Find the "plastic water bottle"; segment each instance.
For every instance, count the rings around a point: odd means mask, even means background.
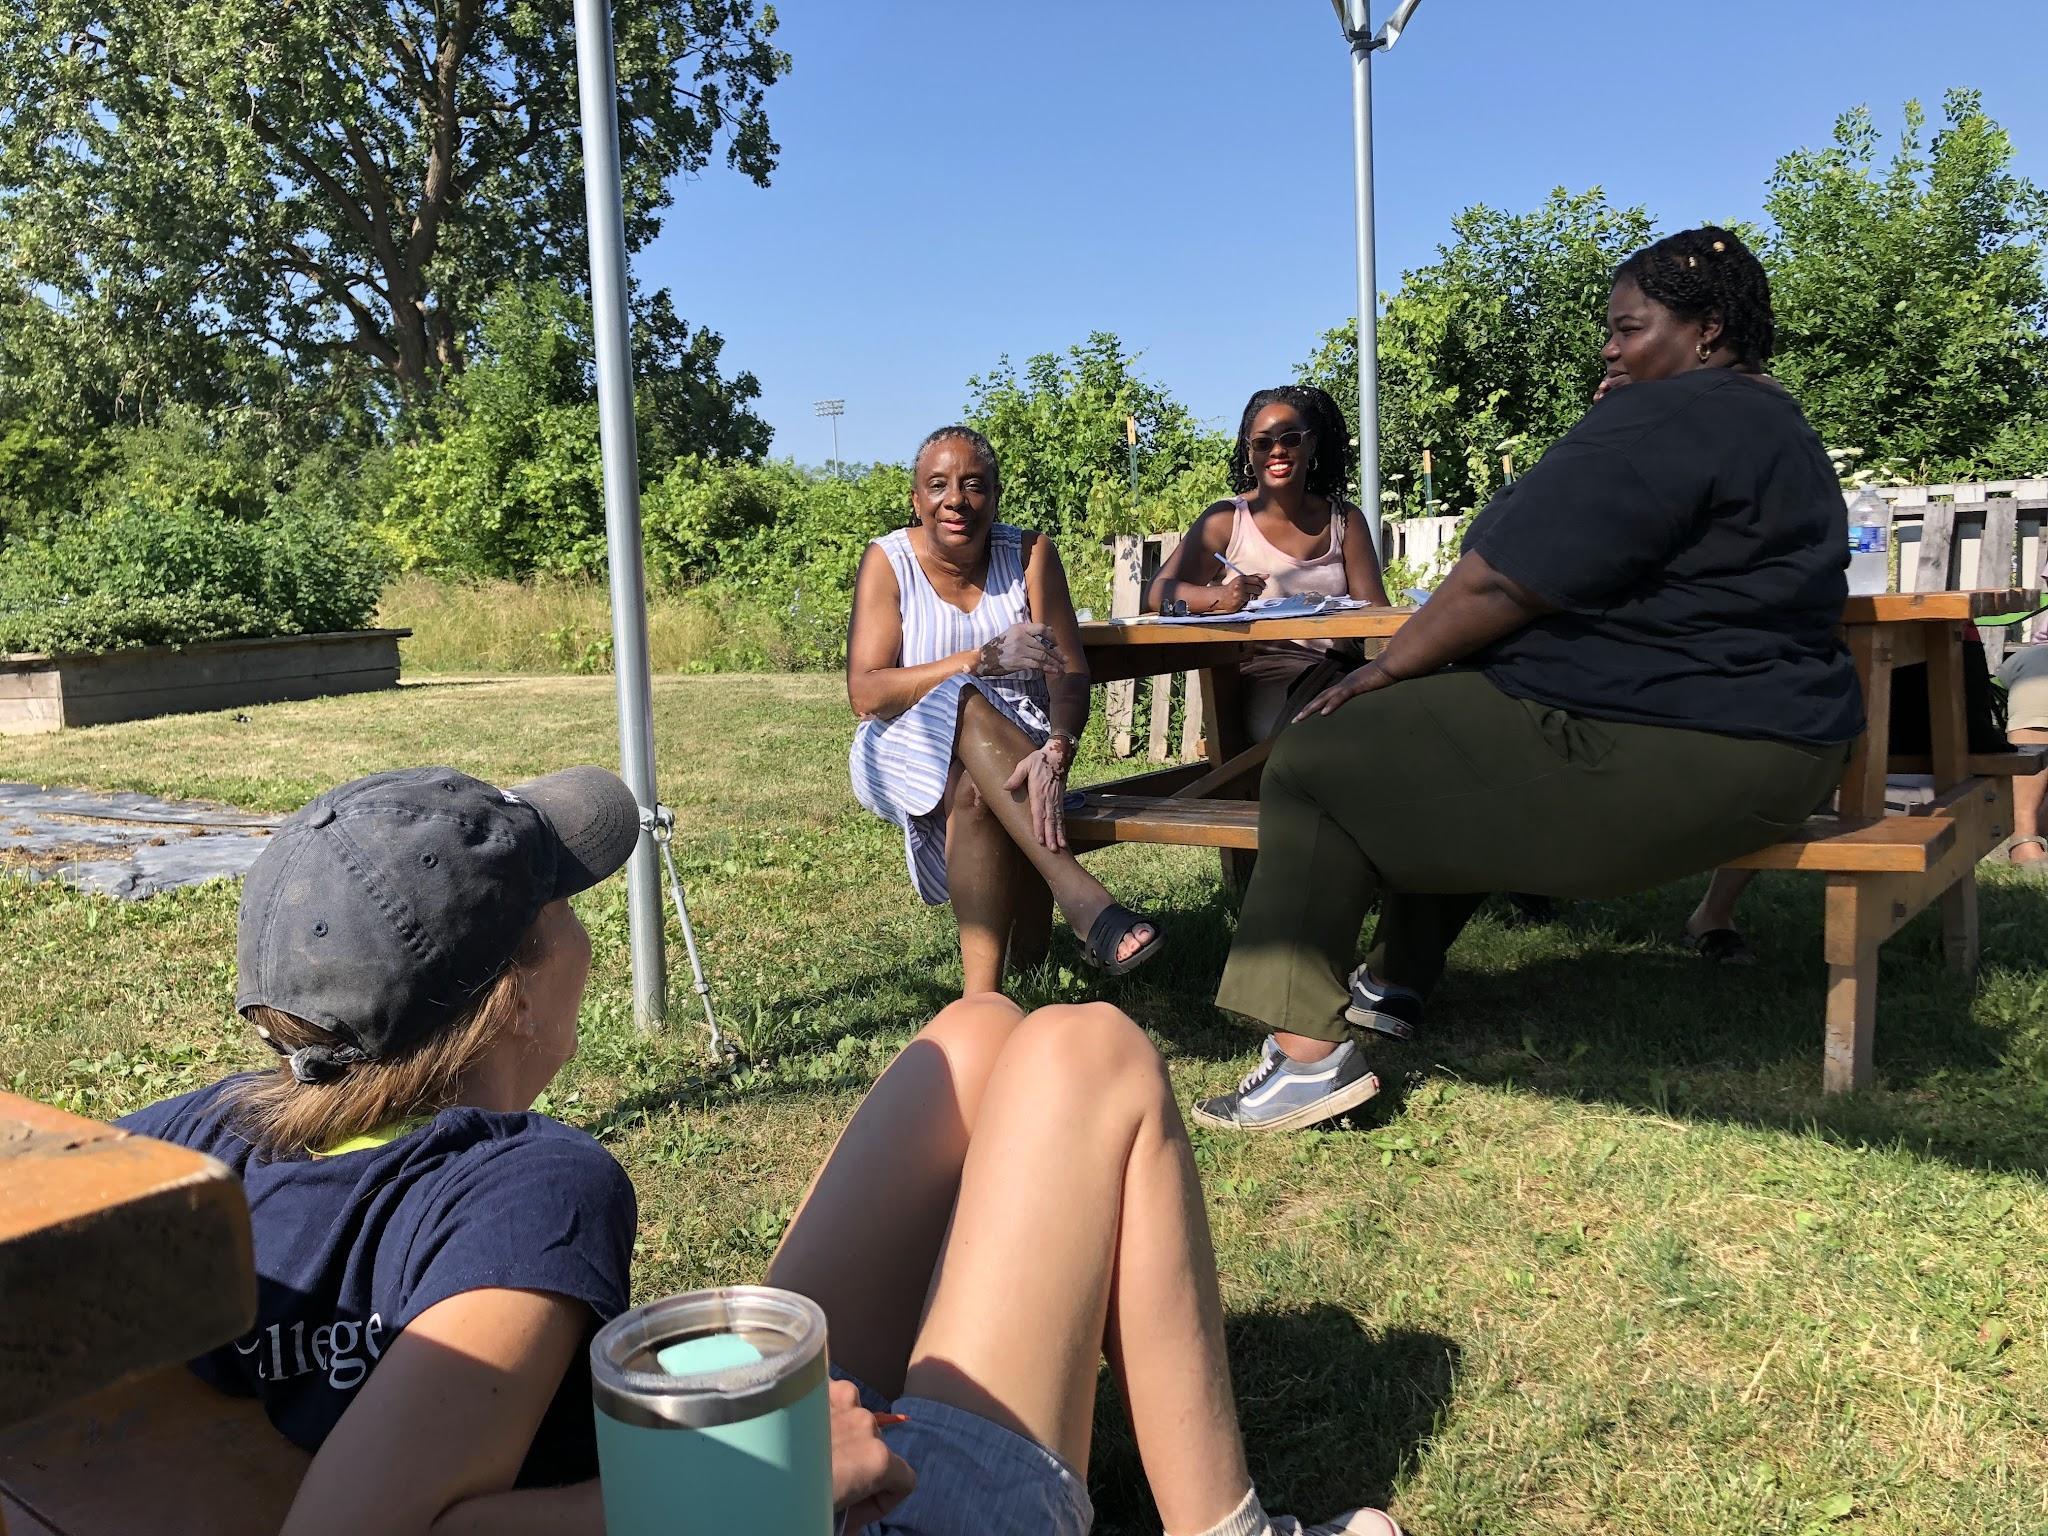
[[[1890,585],[1889,556],[1891,513],[1890,505],[1874,490],[1866,486],[1852,500],[1847,508],[1849,555],[1847,590],[1852,595],[1886,594]]]

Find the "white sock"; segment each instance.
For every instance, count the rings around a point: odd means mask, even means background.
[[[1248,1489],[1243,1499],[1231,1513],[1199,1536],[1268,1536],[1271,1529],[1270,1521],[1254,1489]]]

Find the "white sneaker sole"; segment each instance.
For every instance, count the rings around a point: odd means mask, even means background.
[[[1192,1112],[1197,1123],[1214,1128],[1248,1132],[1284,1132],[1302,1129],[1342,1115],[1377,1096],[1382,1086],[1375,1073],[1367,1072],[1362,1077],[1324,1097],[1281,1116],[1255,1123],[1248,1123],[1212,1114],[1196,1104]]]

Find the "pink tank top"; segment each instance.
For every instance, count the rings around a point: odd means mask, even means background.
[[[1346,521],[1341,503],[1333,507],[1326,550],[1303,560],[1273,546],[1260,530],[1244,496],[1235,497],[1233,523],[1226,556],[1239,570],[1268,578],[1261,597],[1269,598],[1299,595],[1344,596],[1348,591],[1343,552]],[[1317,660],[1333,643],[1325,640],[1294,642],[1260,643],[1240,667],[1244,675],[1252,679],[1293,677]]]
[[[1265,597],[1302,595],[1343,596],[1348,592],[1343,555],[1345,523],[1341,506],[1333,507],[1327,547],[1322,553],[1303,559],[1288,554],[1271,543],[1260,530],[1244,496],[1235,498],[1233,524],[1225,556],[1245,573],[1266,576]]]

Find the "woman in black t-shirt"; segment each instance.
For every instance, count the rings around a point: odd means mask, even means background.
[[[1378,657],[1312,701],[1276,745],[1261,787],[1260,853],[1217,1002],[1271,1028],[1260,1064],[1235,1091],[1197,1105],[1198,1120],[1235,1129],[1293,1129],[1355,1108],[1379,1088],[1347,1024],[1403,1038],[1414,1034],[1448,948],[1485,893],[1504,889],[1561,897],[1615,896],[1718,865],[1776,841],[1801,823],[1835,783],[1864,716],[1853,668],[1838,632],[1846,593],[1846,517],[1833,469],[1795,401],[1763,374],[1774,343],[1768,282],[1758,261],[1731,231],[1710,227],[1676,234],[1632,255],[1615,273],[1603,359],[1616,381],[1570,432],[1473,522],[1451,576]],[[1361,924],[1375,897],[1381,898],[1377,945],[1367,964],[1350,970]]]

